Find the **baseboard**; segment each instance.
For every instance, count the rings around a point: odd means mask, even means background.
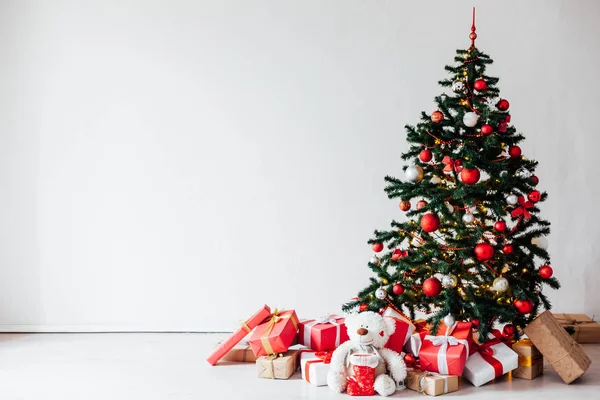
[[[165,328],[164,326],[148,325],[0,325],[0,333],[131,333],[199,333],[227,333],[202,329],[192,329],[189,327],[177,327],[177,326]]]

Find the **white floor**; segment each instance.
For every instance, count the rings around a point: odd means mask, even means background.
[[[0,400],[67,400],[196,399],[201,400],[224,399],[341,399],[347,396],[335,394],[326,387],[314,387],[301,380],[298,373],[287,381],[256,379],[254,364],[227,364],[210,367],[204,358],[219,339],[227,336],[222,334],[6,334],[0,335]],[[594,362],[584,377],[570,385],[565,385],[548,365],[545,369],[545,375],[532,381],[505,378],[477,389],[464,381],[460,390],[445,397],[466,396],[478,399],[547,399],[600,398],[600,345],[586,345],[586,350]],[[422,397],[417,392],[406,390],[395,394],[395,398]]]

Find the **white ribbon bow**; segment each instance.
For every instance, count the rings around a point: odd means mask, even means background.
[[[448,327],[444,335],[445,336],[433,336],[429,335],[425,336],[425,340],[429,340],[435,347],[440,347],[437,359],[438,363],[438,367],[439,373],[444,375],[448,375],[447,351],[449,346],[454,346],[459,344],[463,344],[466,348],[467,356],[468,358],[469,350],[469,345],[467,341],[463,339],[457,339],[456,337],[450,336],[456,327],[458,322],[455,322],[452,326]]]
[[[340,324],[337,323],[336,319],[341,317],[334,314],[323,316],[318,318],[311,322],[304,324],[304,345],[311,348],[311,328],[318,324],[331,324],[336,326],[336,335],[335,348],[339,347],[340,343],[340,336],[341,330]]]

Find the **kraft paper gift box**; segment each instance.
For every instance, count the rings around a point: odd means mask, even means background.
[[[287,379],[293,375],[297,368],[297,359],[299,352],[298,350],[291,350],[283,354],[262,356],[257,358],[256,362],[257,370],[257,376],[260,378],[275,379]]]
[[[486,342],[480,345],[475,345],[477,350],[468,357],[463,374],[463,377],[470,381],[474,386],[478,387],[515,369],[518,367],[518,354],[502,341],[502,335],[497,329],[490,333]]]
[[[298,329],[298,320],[294,310],[290,310],[280,311],[276,309],[267,319],[267,320],[255,328],[250,335],[249,342],[254,353],[257,357],[267,355],[282,353],[286,352],[295,341]]]
[[[425,320],[420,319],[412,322],[416,329],[409,338],[403,347],[404,353],[411,354],[417,358],[423,341],[425,336],[429,334],[431,327]]]
[[[396,329],[394,333],[389,338],[385,346],[385,347],[393,350],[399,353],[402,353],[404,345],[409,339],[415,330],[416,328],[410,320],[392,307],[388,306],[381,315],[386,318],[390,318],[395,321]]]
[[[567,384],[572,382],[585,373],[585,371],[590,367],[591,361],[584,351],[582,347],[566,332],[564,328],[548,310],[541,314],[524,329],[525,333],[542,354],[546,360]]]
[[[255,314],[242,323],[240,327],[226,340],[221,343],[209,356],[206,360],[213,366],[232,349],[254,328],[263,322],[270,315],[271,311],[267,305],[262,306]]]
[[[513,344],[512,349],[519,355],[518,368],[512,371],[512,376],[515,378],[526,379],[531,380],[543,373],[543,356],[533,344],[530,339],[523,339]]]
[[[242,340],[241,342],[237,344],[222,357],[220,361],[245,362],[255,362],[257,358],[254,354],[249,344],[246,340]]]
[[[325,351],[334,350],[342,343],[349,340],[346,327],[344,323],[344,318],[334,315],[308,320],[304,320],[299,323],[298,343],[316,351]]]
[[[300,362],[302,379],[316,386],[327,386],[327,376],[333,351],[322,352],[318,352],[302,350],[300,353]]]
[[[448,328],[444,323],[440,323],[437,335],[426,335],[423,341],[419,354],[419,358],[421,370],[425,371],[436,372],[445,375],[454,375],[461,376],[463,372],[469,353],[469,349],[472,345],[473,339],[472,335],[471,322],[457,322]]]
[[[575,340],[579,343],[600,343],[600,324],[584,314],[553,314],[560,324],[566,327],[570,327],[574,332],[572,335]]]
[[[426,371],[414,370],[407,370],[406,387],[412,390],[432,396],[436,396],[457,391],[459,383],[459,377],[454,375],[442,375]]]

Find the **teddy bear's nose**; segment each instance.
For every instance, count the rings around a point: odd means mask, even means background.
[[[358,335],[363,336],[368,334],[368,330],[364,328],[362,328],[362,327],[358,329],[357,332]]]

